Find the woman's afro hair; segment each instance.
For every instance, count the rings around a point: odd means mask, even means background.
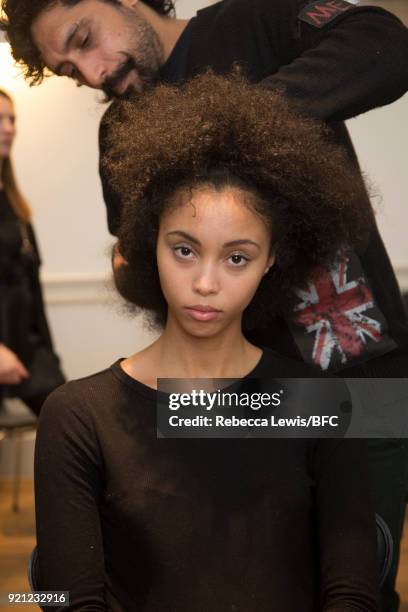
[[[322,267],[332,265],[350,247],[363,245],[373,218],[371,207],[367,203],[364,183],[342,149],[331,142],[329,128],[296,112],[283,94],[251,84],[237,71],[226,78],[209,72],[195,78],[181,87],[159,86],[142,96],[113,103],[106,117],[106,145],[100,168],[114,191],[120,195],[123,204],[119,234],[120,252],[128,263],[114,274],[118,289],[127,300],[140,308],[150,311],[161,324],[166,320],[166,304],[161,291],[156,261],[156,245],[160,216],[163,210],[174,202],[174,196],[179,190],[207,184],[219,189],[228,185],[243,186],[257,200],[256,208],[271,225],[276,252],[276,263],[262,281],[243,318],[244,328],[263,326],[276,314],[291,307],[295,288],[303,287],[316,276]],[[213,179],[221,174],[225,180]]]

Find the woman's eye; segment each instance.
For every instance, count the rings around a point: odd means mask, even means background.
[[[87,47],[90,39],[89,34],[87,34],[82,40],[80,46],[82,49]]]
[[[193,256],[193,251],[188,247],[182,246],[178,246],[180,247],[175,247],[174,250],[179,257],[185,259],[191,259],[192,254]]]
[[[234,267],[242,267],[246,265],[248,263],[249,259],[246,257],[240,254],[236,254],[232,255],[228,258]]]

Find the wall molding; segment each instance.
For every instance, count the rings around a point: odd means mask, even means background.
[[[111,277],[109,273],[101,273],[99,274],[66,274],[45,276],[42,280],[44,292],[45,302],[49,305],[80,304],[99,304],[108,302],[116,298]],[[400,287],[403,292],[408,292],[408,265],[404,266],[394,267]]]
[[[110,274],[70,274],[50,275],[42,277],[42,284],[44,292],[44,298],[47,305],[81,304],[102,303],[106,303],[112,296],[112,282]]]

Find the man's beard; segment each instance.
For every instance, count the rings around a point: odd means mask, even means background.
[[[163,61],[163,49],[158,36],[150,24],[144,19],[135,14],[133,10],[124,8],[120,9],[127,12],[127,31],[129,34],[130,50],[121,52],[125,59],[113,73],[106,77],[103,83],[102,88],[108,101],[116,97],[125,98],[135,91],[141,92],[154,86],[157,81],[159,72]],[[120,84],[127,76],[133,70],[137,75],[139,82],[138,86],[131,85],[120,95],[115,91]]]
[[[107,102],[115,98],[120,98],[122,99],[130,96],[136,90],[135,86],[131,85],[120,95],[115,92],[117,87],[127,76],[131,71],[136,72],[141,86],[136,89],[141,92],[153,87],[156,83],[158,78],[158,74],[156,71],[150,70],[144,65],[138,64],[130,55],[118,68],[113,74],[108,76],[104,81],[102,88],[105,94],[105,101]]]

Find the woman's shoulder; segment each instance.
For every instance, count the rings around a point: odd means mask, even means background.
[[[59,387],[50,394],[44,404],[40,413],[36,443],[36,461],[37,469],[41,469],[41,462],[52,460],[58,465],[66,467],[68,473],[75,473],[81,475],[84,471],[88,471],[88,476],[95,469],[99,474],[103,464],[104,448],[104,442],[112,428],[112,422],[116,415],[111,411],[115,409],[115,403],[109,401],[109,390],[114,384],[114,378],[110,373],[110,367],[100,372],[75,380],[70,381]]]
[[[86,394],[87,392],[94,391],[98,389],[102,389],[112,384],[114,378],[112,375],[112,369],[117,362],[114,364],[109,366],[97,372],[78,378],[70,380],[56,389],[51,395],[58,394]]]
[[[41,411],[41,417],[44,419],[45,414],[54,416],[63,413],[64,419],[79,417],[84,418],[94,412],[98,412],[102,408],[111,408],[115,404],[114,399],[120,397],[121,387],[120,381],[114,374],[115,365],[119,367],[119,360],[112,365],[100,371],[78,379],[70,380],[53,391],[48,397]]]
[[[112,440],[116,438],[118,446],[122,443],[128,427],[142,432],[144,425],[139,422],[140,415],[147,415],[145,421],[150,424],[149,415],[153,415],[152,404],[138,389],[138,383],[133,384],[131,379],[128,385],[127,375],[122,372],[119,359],[111,366],[101,371],[79,379],[70,381],[59,387],[49,395],[41,410],[38,427],[38,449],[42,444],[52,448],[73,449],[81,455],[98,462],[102,454],[111,446]]]

